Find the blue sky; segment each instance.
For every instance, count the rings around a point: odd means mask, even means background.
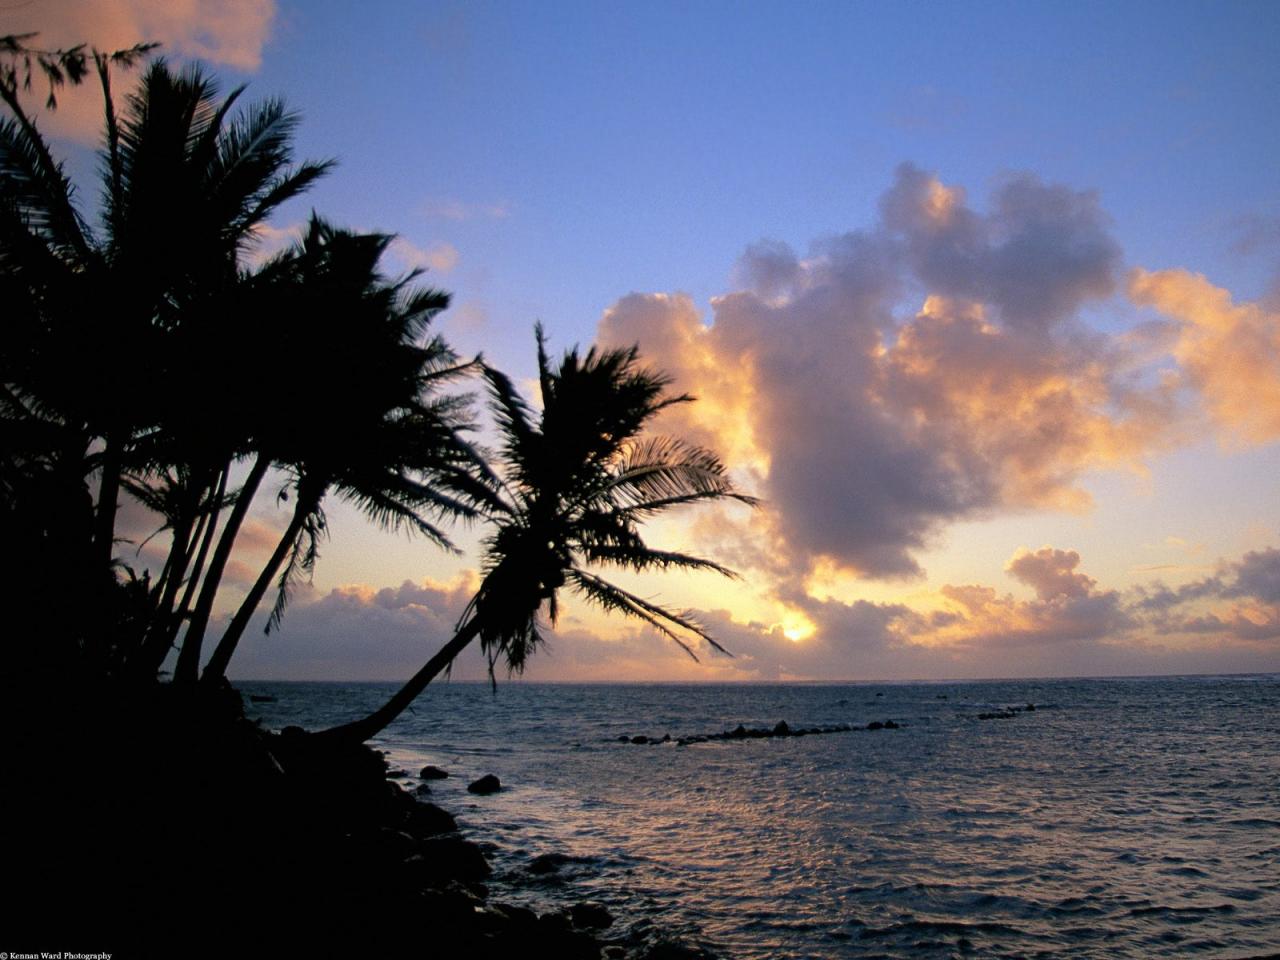
[[[643,583],[657,595],[703,611],[744,654],[734,665],[687,666],[651,637],[572,608],[556,656],[534,665],[535,677],[883,677],[1280,668],[1280,574],[1276,476],[1280,475],[1280,186],[1274,168],[1280,149],[1280,6],[1273,3],[300,3],[229,0],[178,13],[153,0],[82,5],[49,0],[0,15],[0,30],[56,27],[52,39],[114,45],[154,36],[178,59],[198,54],[230,84],[249,82],[248,100],[279,94],[302,114],[297,155],[340,160],[337,170],[276,222],[287,229],[314,208],[336,221],[402,235],[395,267],[430,264],[426,278],[455,295],[440,327],[454,344],[523,377],[532,373],[532,323],[544,321],[554,346],[630,337],[704,399],[686,421],[669,424],[737,456],[742,479],[770,501],[763,519],[711,518],[663,532],[694,549],[730,548],[747,561],[742,585]],[[449,561],[416,544],[376,537],[339,506],[316,580],[275,644],[248,648],[241,675],[396,677],[449,626],[476,555]],[[835,396],[836,443],[865,444],[865,461],[805,442],[795,417]],[[871,339],[843,359],[802,351],[816,330]],[[92,172],[74,106],[60,122],[79,174]],[[847,279],[877,257],[885,261],[876,296]],[[360,630],[397,639],[369,650],[342,639]],[[828,293],[849,323],[835,323],[813,304]],[[774,360],[799,373],[795,388],[767,371]],[[279,520],[265,505],[257,514],[264,540]],[[881,404],[895,429],[866,418],[866,405]],[[787,466],[783,456],[813,457],[810,473]],[[1186,593],[1156,604],[1154,582]],[[765,268],[788,276],[779,293]],[[750,559],[767,542],[775,558]]]
[[[1231,255],[1235,219],[1280,206],[1273,168],[1280,132],[1273,120],[1280,14],[1272,4],[694,4],[556,4],[349,7],[344,4],[282,5],[253,92],[282,91],[307,117],[299,142],[308,155],[339,156],[343,167],[312,199],[333,214],[397,230],[422,243],[450,242],[461,252],[453,288],[502,310],[502,323],[538,318],[586,338],[601,310],[626,290],[681,289],[702,300],[722,291],[743,244],[766,236],[804,248],[812,239],[868,223],[897,163],[908,160],[980,195],[1003,173],[1023,170],[1099,193],[1131,260],[1148,264],[1196,263],[1248,297],[1262,293],[1271,266]],[[452,203],[477,210],[465,224],[424,215]],[[495,206],[509,212],[497,222],[478,211]]]

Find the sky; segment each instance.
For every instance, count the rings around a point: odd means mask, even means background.
[[[339,160],[335,171],[263,233],[262,250],[283,246],[313,208],[340,224],[397,233],[387,269],[424,268],[424,280],[454,295],[438,329],[460,353],[483,355],[527,385],[534,371],[533,323],[544,322],[553,347],[632,344],[699,401],[666,413],[658,429],[716,449],[762,506],[683,513],[652,527],[654,542],[714,556],[742,575],[627,579],[653,600],[693,611],[734,657],[703,651],[697,663],[652,632],[570,601],[549,646],[526,670],[528,680],[857,680],[1280,671],[1280,279],[1280,124],[1280,7],[1273,3],[334,3],[33,0],[0,8],[0,33],[40,30],[44,41],[114,47],[155,39],[174,60],[198,59],[251,100],[280,95],[301,114],[297,157]],[[238,678],[397,679],[409,676],[449,635],[475,585],[481,529],[457,531],[460,556],[368,527],[348,506],[330,503],[331,537],[279,633],[246,636],[230,672]],[[77,92],[45,121],[85,196],[91,196],[98,103]],[[229,577],[247,584],[286,520],[270,495],[253,512]],[[124,512],[141,542],[153,523],[135,506]],[[480,659],[467,656],[454,676],[483,677]],[[153,542],[134,562],[159,567]]]

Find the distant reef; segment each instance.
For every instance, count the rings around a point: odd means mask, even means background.
[[[811,736],[862,731],[897,730],[903,725],[890,719],[882,721],[874,721],[864,726],[845,724],[803,728],[793,728],[784,720],[772,727],[748,728],[741,724],[731,730],[710,734],[673,737],[668,732],[660,737],[645,735],[621,735],[616,738],[617,742],[638,745],[652,745],[673,744],[680,746],[723,740],[734,741]]]

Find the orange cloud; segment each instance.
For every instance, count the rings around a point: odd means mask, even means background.
[[[878,397],[920,441],[948,451],[958,472],[974,477],[988,471],[1003,505],[1079,510],[1090,506],[1089,495],[1075,483],[1083,472],[1092,468],[1139,467],[1143,456],[1163,442],[1171,419],[1169,400],[1152,393],[1130,398],[1117,393],[1115,358],[1079,343],[1031,341],[987,322],[982,305],[930,296],[916,318],[902,325],[881,358],[882,376]]]
[[[764,472],[768,470],[768,451],[757,442],[751,412],[754,402],[754,379],[749,356],[736,358],[734,363],[726,362],[715,336],[687,294],[632,294],[623,298],[606,310],[598,325],[597,338],[604,346],[628,346],[638,343],[645,362],[675,378],[675,389],[693,392],[698,402],[667,409],[657,429],[686,437],[692,441],[716,450],[730,466]]]
[[[1091,501],[1079,481],[1089,469],[1142,469],[1143,456],[1170,443],[1176,392],[1133,376],[1137,362],[1124,344],[1088,330],[1077,316],[1081,306],[1111,293],[1119,257],[1095,197],[1023,176],[1002,185],[988,214],[969,207],[962,190],[905,164],[881,201],[877,226],[820,241],[804,259],[778,241],[752,244],[739,264],[740,289],[713,299],[711,324],[684,294],[630,294],[604,313],[597,335],[610,345],[638,343],[644,356],[700,401],[672,412],[670,422],[747,473],[767,507],[748,520],[750,535],[769,543],[764,568],[780,579],[805,575],[823,564],[871,577],[920,576],[915,557],[948,522],[1011,508],[1085,509]],[[902,306],[925,290],[924,308],[903,318]]]
[[[160,42],[162,55],[198,59],[247,71],[258,70],[275,14],[275,0],[116,0],[110,3],[79,0],[45,0],[39,4],[13,5],[5,13],[5,32],[40,34],[35,42],[43,48],[64,48],[83,43],[104,51],[120,50],[141,42]],[[102,124],[102,103],[96,77],[91,77],[82,88],[60,92],[58,111],[44,114],[39,122],[46,133],[96,143]],[[33,105],[43,103],[44,93],[33,79]],[[128,85],[115,78],[116,96]]]
[[[1178,324],[1173,353],[1184,376],[1201,397],[1212,419],[1227,429],[1236,441],[1247,444],[1261,444],[1280,439],[1280,313],[1268,311],[1256,303],[1235,304],[1227,290],[1212,285],[1204,276],[1183,270],[1147,271],[1138,269],[1130,275],[1129,294],[1135,303],[1154,308]]]
[[[1034,552],[1022,549],[1005,566],[1006,573],[1036,590],[1036,599],[1025,602],[986,585],[944,585],[939,592],[942,608],[919,620],[911,635],[913,641],[939,647],[971,651],[974,656],[990,656],[993,650],[1010,646],[1051,648],[1060,644],[1091,644],[1116,642],[1137,624],[1116,591],[1097,590],[1097,580],[1077,571],[1081,559],[1077,552],[1046,547]]]

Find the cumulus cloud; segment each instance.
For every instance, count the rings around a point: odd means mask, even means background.
[[[301,588],[280,629],[264,635],[266,612],[262,610],[245,635],[232,665],[232,675],[239,678],[274,679],[408,680],[453,634],[453,628],[475,590],[475,579],[467,575],[446,583],[406,581],[399,586],[379,589],[358,585],[340,587],[318,596]],[[476,655],[459,664],[459,674],[475,680],[485,675]]]
[[[1098,641],[1116,638],[1135,624],[1116,590],[1098,590],[1096,580],[1076,570],[1080,563],[1079,553],[1046,547],[1034,552],[1022,549],[1006,564],[1006,573],[1035,590],[1035,600],[1023,601],[985,585],[945,585],[940,592],[947,604],[940,614],[931,618],[926,629],[916,634],[918,640],[936,645],[966,648],[980,652],[1011,646],[1021,647]]]
[[[639,343],[643,354],[702,401],[672,413],[670,425],[721,451],[731,463],[749,466],[769,507],[753,521],[752,537],[771,536],[774,573],[802,577],[824,562],[869,578],[919,576],[918,554],[948,522],[1010,508],[1086,509],[1090,500],[1078,480],[1090,468],[1140,468],[1143,455],[1166,441],[1175,408],[1175,391],[1137,376],[1123,348],[1084,326],[1078,312],[1115,290],[1120,257],[1095,196],[1021,175],[999,185],[988,213],[970,207],[963,191],[906,164],[882,198],[876,226],[820,241],[804,259],[776,240],[749,246],[738,267],[741,288],[713,300],[709,323],[684,294],[632,294],[613,305],[600,321],[599,339],[610,344]]]
[[[963,189],[945,187],[937,178],[908,164],[899,168],[894,186],[881,199],[882,226],[903,245],[916,278],[931,293],[983,302],[992,306],[1003,323],[1012,328],[1040,331],[1069,318],[1085,302],[1111,293],[1120,260],[1119,248],[1106,231],[1107,222],[1095,195],[1043,183],[1029,174],[1010,178],[996,192],[992,211],[984,216],[967,206]]]
[[[1006,572],[1035,590],[1040,600],[1045,601],[1060,597],[1076,598],[1088,596],[1097,583],[1092,577],[1074,571],[1081,561],[1077,551],[1066,551],[1046,547],[1034,552],[1024,549],[1015,554],[1006,567]]]
[[[37,44],[45,48],[68,47],[83,43],[107,52],[125,48],[141,42],[160,42],[163,55],[202,60],[246,71],[258,70],[275,15],[275,0],[116,0],[110,3],[75,0],[45,0],[39,4],[13,5],[5,11],[5,32],[17,33],[38,32]],[[83,88],[59,94],[59,109],[42,117],[41,125],[48,133],[96,143],[102,124],[101,97],[94,77]],[[42,102],[43,93],[32,91]]]
[[[1129,293],[1136,304],[1152,307],[1173,321],[1175,341],[1173,351],[1181,375],[1202,399],[1210,417],[1239,444],[1262,444],[1280,439],[1280,313],[1255,303],[1235,304],[1228,291],[1211,284],[1204,276],[1183,270],[1148,271],[1135,269],[1129,280]]]

